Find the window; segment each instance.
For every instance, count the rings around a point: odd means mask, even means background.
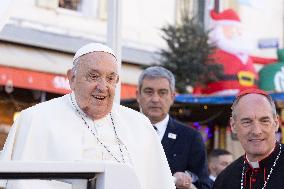
[[[104,5],[105,4],[101,4],[102,8],[98,8],[99,3],[101,3],[100,1],[104,3],[103,0],[39,0],[35,0],[36,7],[37,6],[41,8],[52,9],[53,9],[63,14],[82,15],[87,17],[91,17],[96,18],[99,16],[105,17],[104,16],[104,11],[106,14],[106,8],[105,10]],[[102,11],[100,16],[98,15],[98,11]]]
[[[188,16],[190,18],[197,18],[198,21],[202,23],[203,21],[203,15],[204,5],[205,7],[204,1],[194,0],[176,0],[176,2],[175,19],[177,24],[180,24],[182,19],[184,16]]]
[[[59,0],[59,7],[62,8],[68,9],[70,10],[74,10],[76,11],[81,9],[81,0]]]

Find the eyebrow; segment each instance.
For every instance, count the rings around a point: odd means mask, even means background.
[[[240,121],[251,121],[253,119],[246,117],[245,118],[241,118]]]
[[[169,91],[169,89],[163,88],[155,90],[156,89],[149,87],[147,87],[142,90],[148,90],[161,91]]]
[[[261,120],[268,119],[270,120],[270,117],[268,116],[264,116],[260,118]]]
[[[100,71],[95,69],[92,69],[88,72],[91,73],[96,73],[101,74],[101,72]],[[105,75],[119,75],[117,73],[113,71],[113,72],[108,73]]]
[[[252,120],[252,118],[246,117],[242,118],[241,117],[240,121],[248,121]],[[263,116],[259,118],[259,120],[270,119],[270,117],[268,116]]]
[[[147,87],[142,90],[154,90],[154,89],[150,87]]]

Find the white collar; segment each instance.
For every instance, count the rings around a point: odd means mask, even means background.
[[[259,168],[260,166],[259,165],[259,161],[254,161],[256,162],[251,161],[250,162],[248,158],[246,154],[246,159],[247,161],[253,169]]]
[[[158,134],[160,140],[162,140],[163,137],[166,130],[169,119],[169,115],[167,113],[167,116],[162,120],[161,121],[154,124],[152,125],[156,126],[157,130],[157,134]]]
[[[216,177],[212,175],[210,175],[209,178],[214,181],[216,180]]]
[[[259,168],[260,166],[259,167],[259,162],[257,161],[255,162],[249,162],[249,163],[253,169]]]
[[[247,161],[250,165],[252,168],[257,169],[255,168],[260,168],[259,161],[254,162],[250,161],[249,160],[247,156],[247,153],[246,156],[245,155]],[[275,147],[271,150],[271,151],[267,157],[271,155],[270,154],[274,151]]]

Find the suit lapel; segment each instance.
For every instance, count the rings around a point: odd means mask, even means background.
[[[166,154],[169,153],[169,152],[176,140],[178,136],[176,132],[176,130],[173,119],[170,116],[169,122],[168,122],[166,130],[161,142],[165,151]]]

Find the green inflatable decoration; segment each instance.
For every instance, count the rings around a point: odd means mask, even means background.
[[[259,88],[260,88],[266,91],[273,92],[284,92],[284,49],[281,49],[277,51],[278,61],[280,61],[273,64],[268,65],[262,68],[259,72]]]

